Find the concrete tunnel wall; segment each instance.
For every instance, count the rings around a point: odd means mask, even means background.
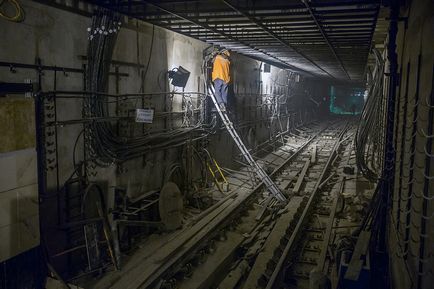
[[[434,22],[434,3],[429,0],[413,1],[401,10],[401,16],[409,18],[405,21],[400,21],[397,42],[397,47],[400,81],[397,90],[394,141],[396,151],[395,180],[389,228],[389,250],[393,288],[432,288],[434,263],[432,256],[434,252],[433,242],[434,230],[433,203],[432,197],[434,186],[433,169],[434,165],[432,133],[430,138],[429,128],[433,125],[433,108]],[[431,150],[431,156],[428,155]]]
[[[40,58],[43,65],[48,65],[79,68],[85,63],[80,57],[87,54],[87,29],[90,25],[90,18],[43,5],[27,0],[19,1],[27,14],[24,23],[12,23],[0,19],[0,60],[4,61],[33,64],[36,58]],[[180,65],[189,70],[191,74],[185,91],[203,91],[203,79],[201,71],[202,59],[202,52],[209,44],[157,27],[154,28],[154,38],[152,42],[153,27],[146,23],[129,20],[120,31],[112,60],[146,65],[150,56],[149,66],[144,85],[144,92],[160,92],[162,83],[166,91],[173,88],[167,85],[165,80],[161,80],[161,74]],[[10,244],[16,236],[12,234],[8,241],[2,240],[2,257],[9,258],[39,244],[39,235],[36,154],[34,146],[0,153],[0,171],[9,173],[0,175],[0,197],[15,202],[23,195],[29,195],[33,205],[25,219],[32,220],[34,232],[20,231],[21,240],[29,241],[14,247]],[[147,191],[160,188],[163,184],[165,167],[173,162],[179,161],[180,150],[174,149],[150,154],[144,157],[126,162],[120,167],[112,165],[107,168],[97,168],[94,180],[102,184],[107,191],[115,187],[125,187],[130,196],[136,196]],[[271,67],[271,73],[260,72],[261,62],[233,53],[233,75],[238,115],[252,121],[266,115],[266,109],[260,107],[263,100],[254,95],[261,93],[284,94],[286,89],[276,84],[276,80],[285,79],[285,72],[277,67]],[[48,194],[52,197],[56,187],[56,171],[59,170],[59,180],[61,185],[67,179],[73,170],[72,157],[74,143],[81,130],[81,125],[71,125],[58,128],[58,169],[47,164],[47,182]],[[288,108],[294,112],[300,112],[292,122],[296,123],[314,119],[315,108],[304,94],[305,89],[312,89],[315,98],[322,99],[327,92],[327,85],[317,87],[312,80],[303,80],[298,84],[302,89],[297,89],[295,106]],[[56,72],[56,87],[54,87],[54,73],[45,70],[41,76],[41,87],[43,91],[58,90],[83,90],[83,76],[79,73],[68,73]],[[234,166],[233,158],[238,152],[232,141],[223,130],[211,137],[210,152],[223,165]],[[141,83],[140,71],[135,66],[119,66],[119,73],[128,73],[129,77],[119,77],[118,88],[119,93],[136,93],[140,91]],[[79,100],[57,100],[57,120],[77,119],[81,118],[82,104]],[[264,121],[253,123],[255,140],[247,145],[252,147],[267,140],[279,131],[277,122]],[[6,82],[22,82],[28,78],[37,83],[38,77],[37,71],[17,68],[13,71],[3,67],[0,71],[0,80]],[[55,198],[48,198],[40,205],[44,213],[41,220],[49,230],[57,222]],[[24,218],[5,222],[3,229],[5,235],[9,235],[10,222],[19,227]],[[147,104],[163,110],[162,98],[152,97]],[[110,92],[116,93],[115,77],[110,75]],[[55,243],[49,244],[54,251],[63,245],[60,236]],[[6,206],[2,211],[7,215],[14,215],[16,210]],[[181,99],[174,99],[173,110],[180,109]],[[78,160],[82,154],[82,146],[79,142],[76,152]],[[248,128],[239,132],[244,137],[249,133]],[[51,147],[48,155],[55,153]],[[149,54],[153,42],[152,55]],[[162,126],[157,121],[154,126]],[[26,191],[19,194],[17,190]],[[47,196],[39,196],[41,200]],[[32,239],[25,238],[31,235]],[[7,203],[2,201],[0,205]]]

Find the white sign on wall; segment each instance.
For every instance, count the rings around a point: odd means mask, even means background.
[[[145,123],[153,123],[154,110],[152,109],[136,109],[136,122]]]

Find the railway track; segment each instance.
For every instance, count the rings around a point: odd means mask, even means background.
[[[129,289],[144,288],[218,288],[222,289],[239,288],[277,288],[284,282],[298,284],[305,280],[305,270],[313,271],[302,266],[318,266],[320,260],[325,259],[324,251],[315,252],[319,257],[310,255],[309,248],[320,247],[314,242],[326,242],[330,226],[315,227],[311,216],[316,216],[321,225],[331,218],[336,199],[327,195],[327,190],[330,186],[324,184],[337,180],[327,177],[333,164],[337,161],[343,143],[348,140],[347,126],[341,122],[330,123],[314,124],[299,130],[297,136],[289,136],[288,143],[263,158],[262,163],[274,170],[270,175],[290,201],[283,207],[265,192],[262,183],[253,184],[249,182],[248,171],[243,171],[228,177],[230,183],[237,188],[217,203],[193,219],[191,223],[182,230],[175,233],[164,242],[155,247],[152,251],[126,266],[121,272],[99,283],[95,288]],[[321,213],[321,207],[317,205],[320,199],[331,208]],[[296,248],[301,249],[300,254],[294,254]],[[303,230],[307,225],[310,230]]]
[[[338,222],[336,216],[340,202],[340,196],[342,195],[346,178],[343,172],[343,167],[348,164],[347,159],[343,157],[345,152],[349,157],[352,149],[351,141],[343,137],[344,141],[336,149],[336,157],[331,165],[335,167],[329,169],[334,172],[322,186],[318,188],[317,194],[314,198],[310,208],[305,209],[311,211],[304,222],[304,229],[299,232],[293,232],[300,235],[298,238],[302,241],[295,245],[294,255],[288,256],[293,258],[282,257],[286,259],[286,266],[281,268],[283,276],[281,277],[288,288],[319,288],[319,285],[324,286],[328,281],[324,278],[332,272],[327,258],[332,240],[332,231]],[[266,288],[274,288],[269,286]]]
[[[316,283],[326,283],[326,277],[329,269],[326,265],[326,259],[339,196],[343,187],[343,177],[338,177],[336,164],[342,159],[342,150],[351,149],[348,132],[344,129],[338,137],[332,137],[334,144],[329,143],[331,149],[325,149],[317,155],[319,160],[326,163],[320,170],[316,164],[310,168],[317,174],[321,169],[320,175],[310,182],[314,186],[306,186],[301,196],[294,196],[289,204],[288,217],[279,219],[281,228],[274,229],[267,239],[268,243],[254,261],[246,280],[241,288],[317,288]]]

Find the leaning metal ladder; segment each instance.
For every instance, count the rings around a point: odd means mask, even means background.
[[[264,184],[266,188],[274,197],[280,201],[286,201],[285,197],[276,185],[265,172],[257,163],[253,158],[239,136],[228,116],[227,113],[221,110],[219,105],[216,100],[212,84],[208,88],[209,95],[227,130],[233,139],[240,150],[243,156],[257,176],[261,179]]]

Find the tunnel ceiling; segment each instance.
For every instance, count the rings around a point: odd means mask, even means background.
[[[226,0],[181,1],[171,0],[158,1],[94,0],[89,2],[117,11],[127,15],[206,42],[225,47],[237,52],[280,67],[288,68],[303,74],[325,77],[345,81],[359,81],[363,80],[369,50],[379,9],[379,1],[367,0],[363,1],[347,0],[317,0],[313,1],[301,0],[258,0],[254,1]]]

